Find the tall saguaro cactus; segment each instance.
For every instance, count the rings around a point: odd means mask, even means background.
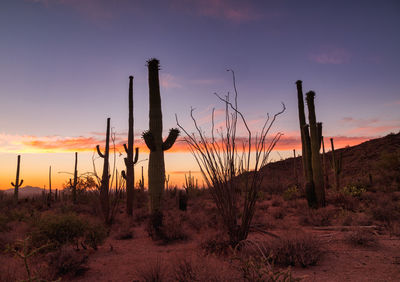
[[[296,82],[297,87],[299,116],[302,145],[302,155],[304,174],[306,179],[306,183],[305,187],[307,200],[310,207],[316,208],[325,206],[325,194],[323,172],[319,152],[321,148],[322,132],[322,123],[317,123],[316,120],[314,100],[316,92],[310,91],[306,94],[306,98],[308,109],[309,124],[306,124],[304,109],[302,83],[300,80]]]
[[[101,182],[100,191],[100,201],[104,219],[106,223],[109,223],[109,168],[109,151],[110,129],[110,118],[107,118],[106,141],[105,149],[104,154],[100,151],[100,149],[99,145],[96,146],[97,152],[98,153],[100,157],[104,159],[102,178]]]
[[[171,129],[167,138],[163,143],[162,136],[162,119],[161,100],[159,82],[159,60],[155,59],[148,60],[149,103],[150,107],[149,114],[149,130],[143,133],[143,137],[146,144],[150,151],[148,169],[148,186],[150,194],[150,208],[152,213],[154,214],[160,211],[162,196],[164,190],[165,178],[165,174],[164,151],[170,149],[175,142],[179,134],[179,129]]]
[[[136,148],[134,156],[133,150],[134,146],[134,128],[133,105],[133,76],[129,76],[129,118],[128,141],[128,146],[124,145],[125,150],[127,154],[127,156],[124,160],[126,168],[126,173],[122,170],[122,175],[126,182],[126,190],[127,194],[126,209],[127,214],[131,216],[133,213],[134,184],[135,183],[134,170],[134,165],[137,163],[139,154],[139,148]]]
[[[335,189],[338,190],[339,190],[340,186],[340,174],[342,170],[342,151],[338,157],[335,156],[335,152],[333,138],[330,138],[332,154],[331,165],[334,173],[335,179]]]
[[[14,188],[14,203],[17,204],[18,202],[18,190],[21,186],[23,184],[23,180],[19,181],[20,165],[20,155],[18,155],[17,160],[17,167],[16,178],[15,185],[12,181],[11,184]]]
[[[318,207],[325,207],[325,200],[324,177],[323,172],[320,155],[322,132],[322,123],[316,121],[315,107],[314,103],[315,93],[316,92],[310,91],[306,94],[306,98],[309,114],[309,121],[311,148],[311,157],[313,176],[314,187],[317,200]]]
[[[310,137],[308,127],[305,116],[303,95],[302,86],[302,81],[298,80],[296,83],[297,89],[298,107],[300,128],[302,146],[302,156],[303,170],[305,178],[305,188],[306,196],[308,203],[309,207],[316,207],[317,205],[315,191],[314,187],[312,170],[311,157],[311,148]]]

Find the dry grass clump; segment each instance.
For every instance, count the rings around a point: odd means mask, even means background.
[[[337,209],[330,207],[324,207],[326,208],[321,208],[316,210],[310,209],[307,210],[302,213],[299,218],[299,224],[303,226],[330,226],[337,213]]]
[[[207,254],[225,255],[225,256],[231,253],[232,249],[230,245],[230,241],[225,232],[224,233],[220,232],[214,232],[216,233],[208,234],[208,235],[200,244],[200,248]]]
[[[149,263],[146,263],[144,268],[141,268],[137,270],[137,275],[138,275],[140,279],[139,281],[152,282],[156,282],[167,281],[167,271],[165,267],[162,263],[159,257],[157,260]]]
[[[353,245],[360,246],[375,246],[378,242],[377,238],[374,233],[370,230],[362,229],[363,228],[358,228],[352,231],[351,231],[345,236],[345,240],[349,243]]]
[[[323,253],[320,240],[319,240],[313,235],[294,230],[292,233],[288,233],[279,238],[266,242],[255,242],[250,240],[244,241],[236,248],[240,251],[242,256],[258,256],[263,258],[267,258],[273,263],[284,267],[297,265],[304,267],[315,265],[320,261]]]
[[[382,196],[376,200],[376,205],[370,207],[370,212],[372,216],[374,219],[385,223],[391,225],[394,221],[398,221],[400,217],[400,204],[397,202],[393,200],[393,198],[388,195],[382,194]]]

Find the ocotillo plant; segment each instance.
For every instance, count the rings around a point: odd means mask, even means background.
[[[322,166],[321,162],[320,155],[322,132],[322,123],[317,123],[316,120],[315,108],[314,104],[315,92],[309,91],[306,95],[307,104],[309,113],[309,123],[311,152],[311,156],[313,176],[314,187],[317,201],[318,207],[325,207],[325,198],[324,179]]]
[[[100,188],[100,200],[101,208],[105,222],[107,224],[111,223],[109,221],[109,152],[110,130],[110,118],[107,118],[106,142],[104,155],[100,150],[100,149],[99,145],[96,146],[97,152],[98,153],[100,157],[104,159],[103,170]]]
[[[176,140],[179,134],[179,129],[171,129],[167,138],[163,143],[162,136],[162,119],[161,100],[159,82],[159,60],[155,59],[148,60],[149,103],[150,108],[149,113],[149,130],[143,133],[143,138],[150,151],[148,169],[148,187],[150,195],[150,205],[151,213],[154,214],[160,212],[162,196],[164,190],[165,178],[165,173],[164,152],[172,147]]]
[[[139,148],[136,148],[135,153],[135,157],[133,153],[134,143],[134,128],[133,105],[133,76],[129,76],[129,118],[128,141],[128,146],[124,145],[125,150],[127,154],[127,156],[124,160],[126,168],[126,173],[122,170],[122,175],[126,182],[126,192],[127,196],[126,205],[126,210],[127,214],[131,216],[133,213],[134,184],[135,183],[134,178],[134,165],[138,162]]]
[[[77,202],[77,191],[78,175],[77,166],[78,158],[78,154],[79,153],[75,152],[75,162],[74,171],[74,175],[73,184],[71,178],[70,180],[70,186],[72,190],[72,194],[73,202],[75,205]]]
[[[298,80],[296,83],[297,88],[298,108],[300,128],[301,137],[302,145],[302,155],[303,171],[305,178],[305,188],[306,196],[308,203],[309,207],[316,207],[317,205],[316,197],[315,192],[313,180],[311,158],[311,152],[310,137],[308,127],[306,123],[304,107],[303,93],[302,88],[302,81]]]
[[[23,183],[23,180],[19,181],[20,163],[20,155],[18,155],[17,160],[17,167],[16,178],[15,185],[12,181],[11,184],[14,188],[14,203],[17,204],[18,202],[18,192],[19,186],[20,188]]]
[[[335,176],[335,186],[336,190],[339,190],[340,186],[340,174],[342,170],[342,151],[339,156],[340,157],[336,157],[335,155],[335,152],[333,138],[330,138],[332,153],[331,165]]]

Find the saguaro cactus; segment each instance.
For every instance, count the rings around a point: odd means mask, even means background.
[[[110,223],[109,220],[109,185],[109,151],[110,129],[110,118],[107,118],[106,142],[104,155],[100,150],[100,149],[99,145],[96,146],[97,152],[98,153],[100,157],[104,159],[102,178],[101,182],[100,191],[100,201],[101,207],[103,214],[104,219],[107,224]]]
[[[126,182],[126,191],[127,195],[126,206],[126,210],[127,214],[131,216],[133,213],[134,184],[135,183],[134,178],[134,165],[137,163],[139,154],[139,148],[136,148],[134,156],[133,150],[134,146],[134,128],[133,105],[133,76],[129,76],[129,118],[128,141],[128,146],[124,145],[125,150],[127,154],[127,156],[124,160],[126,168],[126,173],[122,170],[122,175]]]
[[[14,203],[17,204],[18,202],[18,192],[19,186],[20,188],[23,183],[23,180],[19,181],[20,163],[20,155],[18,155],[17,160],[17,167],[16,178],[15,185],[12,181],[11,184],[14,188]]]
[[[339,156],[340,157],[336,157],[335,155],[335,152],[333,138],[330,138],[332,153],[331,165],[334,173],[335,179],[335,186],[336,190],[339,190],[340,186],[340,174],[342,170],[342,151]]]
[[[143,133],[143,137],[146,144],[150,151],[148,169],[148,187],[150,194],[150,208],[152,213],[154,214],[160,211],[162,195],[164,190],[165,180],[165,174],[164,151],[170,149],[175,142],[179,134],[179,129],[171,129],[167,138],[163,143],[162,136],[162,117],[161,102],[159,82],[159,60],[155,59],[148,60],[149,103],[150,107],[149,114],[149,130]]]
[[[311,148],[310,137],[308,127],[305,116],[303,95],[302,86],[302,81],[298,80],[296,83],[297,89],[298,107],[300,128],[302,146],[302,155],[303,171],[305,178],[305,188],[306,196],[308,203],[309,207],[316,207],[317,203],[314,186],[313,179],[312,165],[311,158]]]
[[[71,178],[70,180],[70,186],[72,190],[72,194],[73,202],[75,205],[77,202],[77,191],[76,193],[77,188],[78,174],[77,170],[78,154],[79,153],[75,152],[75,158],[74,173],[73,184]]]
[[[322,123],[316,121],[315,108],[314,104],[315,92],[309,91],[306,95],[307,104],[309,113],[309,121],[311,148],[311,154],[312,168],[314,187],[317,200],[318,207],[325,207],[325,196],[324,181],[323,172],[320,155],[322,132]]]

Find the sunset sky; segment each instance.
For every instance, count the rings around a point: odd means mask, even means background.
[[[104,148],[106,118],[110,116],[117,144],[126,143],[128,123],[128,76],[134,75],[134,108],[136,143],[140,148],[140,163],[136,166],[137,180],[141,165],[146,168],[148,152],[141,139],[141,133],[148,128],[148,92],[146,60],[156,56],[161,62],[161,88],[164,134],[166,138],[169,128],[176,127],[175,113],[186,130],[193,132],[193,126],[189,118],[191,106],[195,108],[195,116],[206,129],[213,107],[221,119],[221,104],[213,93],[224,95],[233,90],[231,76],[227,69],[235,70],[239,97],[239,108],[246,117],[254,132],[258,131],[266,115],[280,111],[282,101],[288,108],[271,129],[271,135],[281,131],[284,135],[271,158],[276,160],[290,156],[293,149],[300,150],[295,80],[303,80],[304,93],[310,90],[316,91],[316,112],[318,121],[323,122],[323,136],[335,138],[337,147],[352,145],[393,132],[397,133],[400,128],[400,5],[399,1],[342,0],[244,1],[216,0],[112,0],[0,0],[0,189],[8,189],[15,178],[17,155],[21,153],[21,177],[26,185],[48,187],[48,167],[53,166],[53,188],[60,188],[73,170],[75,150],[79,152],[78,169],[80,173],[93,171],[92,158],[96,144]],[[183,175],[190,170],[195,173],[198,169],[184,142],[180,140],[166,155],[166,168],[172,183],[181,185],[184,180]],[[123,156],[117,155],[117,164],[122,168]],[[96,167],[101,170],[101,160],[95,159]]]

